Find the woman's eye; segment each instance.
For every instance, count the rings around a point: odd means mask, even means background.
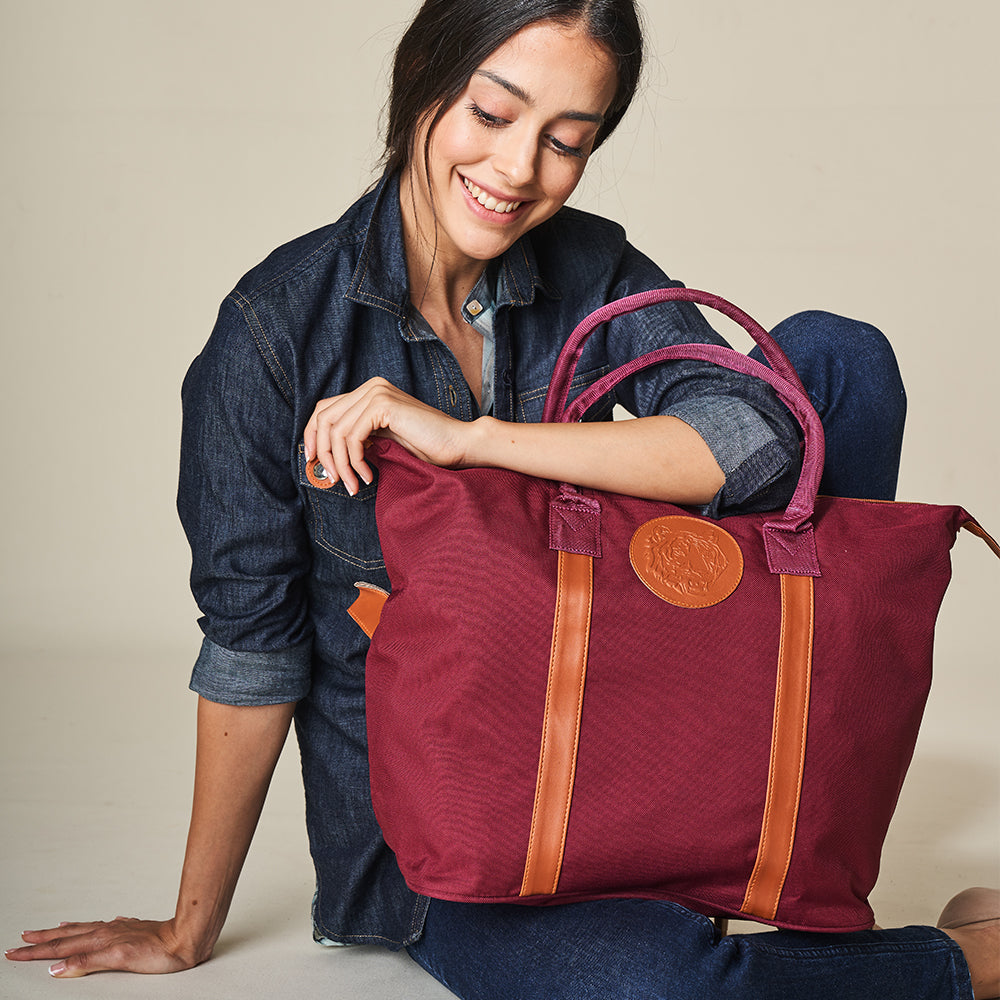
[[[546,137],[553,150],[561,155],[573,156],[578,158],[583,156],[583,147],[578,147],[570,146],[561,142],[552,135]]]
[[[475,102],[471,102],[466,108],[478,123],[487,128],[501,128],[511,124],[510,120],[487,112]],[[570,156],[582,158],[584,154],[582,147],[568,145],[562,142],[552,135],[547,134],[543,137],[553,151],[562,156]]]
[[[489,113],[473,102],[468,107],[469,112],[485,127],[492,128],[497,128],[509,123],[507,120]]]

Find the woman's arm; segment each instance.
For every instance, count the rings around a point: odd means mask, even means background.
[[[471,422],[459,421],[409,396],[382,379],[372,379],[354,392],[320,401],[303,434],[307,460],[315,458],[352,493],[358,491],[359,479],[371,483],[372,473],[364,458],[364,444],[374,433],[394,439],[415,454],[439,467],[486,466],[498,467],[583,486],[690,505],[707,504],[724,484],[725,476],[705,442],[693,428],[676,417],[653,416],[623,421],[573,424],[514,423],[483,417]]]
[[[687,505],[707,505],[725,482],[725,476],[702,437],[689,425],[673,416],[652,416],[621,421],[571,424],[523,424],[503,422],[487,417],[475,422],[469,465],[495,466],[576,485]]]
[[[107,922],[67,923],[53,929],[24,932],[25,946],[6,952],[10,960],[57,960],[50,970],[55,977],[70,978],[110,969],[146,973],[165,973],[189,968],[209,959],[220,933],[261,811],[273,770],[287,735],[294,704],[247,707],[223,705],[198,699],[197,757],[192,814],[175,916],[163,922],[122,918]]]

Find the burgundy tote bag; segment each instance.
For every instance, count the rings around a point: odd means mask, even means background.
[[[760,325],[723,299],[687,288],[646,292],[599,309],[574,331],[557,361],[543,419],[574,421],[620,380],[642,368],[680,358],[701,358],[769,381],[804,429],[801,479],[786,510],[712,520],[666,503],[577,488],[497,469],[447,470],[422,462],[394,443],[376,439],[368,451],[380,474],[375,511],[392,594],[362,584],[352,614],[373,637],[367,661],[367,710],[372,796],[377,818],[412,890],[447,900],[541,904],[620,896],[670,899],[710,915],[731,915],[802,930],[849,931],[872,926],[868,897],[878,873],[881,848],[912,753],[930,683],[934,622],[950,576],[950,549],[963,526],[997,546],[961,507],[816,497],[824,460],[822,426],[787,360]],[[771,369],[728,349],[699,344],[663,348],[606,375],[567,406],[567,391],[584,342],[599,323],[671,298],[700,303],[736,319],[761,345]]]

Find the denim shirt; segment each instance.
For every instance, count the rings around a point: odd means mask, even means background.
[[[295,719],[304,776],[307,824],[318,881],[313,911],[316,938],[399,947],[419,937],[427,901],[408,890],[377,826],[369,801],[363,672],[368,639],[346,613],[361,580],[389,589],[374,518],[376,481],[352,498],[340,484],[324,491],[312,487],[305,476],[302,433],[317,400],[346,392],[377,375],[462,421],[477,418],[480,410],[452,353],[414,313],[409,300],[397,179],[388,176],[335,223],[282,246],[244,277],[222,304],[212,336],[185,376],[179,512],[193,552],[191,582],[205,636],[190,686],[208,700],[240,706],[298,702]],[[608,301],[634,292],[677,284],[628,244],[619,225],[566,207],[513,245],[497,262],[490,328],[494,343],[493,416],[505,421],[539,421],[558,349],[579,320]],[[673,414],[697,429],[726,473],[725,485],[706,510],[717,517],[741,509],[773,509],[786,501],[795,482],[800,448],[791,418],[764,383],[705,363],[678,362],[645,371],[588,414],[588,419],[608,418],[615,402],[637,415]],[[584,352],[571,395],[610,370],[653,348],[684,342],[724,343],[693,305],[670,303],[621,318],[595,332]],[[463,314],[471,324],[479,308],[469,295]]]

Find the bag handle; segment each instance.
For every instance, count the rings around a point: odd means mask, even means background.
[[[546,400],[544,419],[550,422],[573,422],[580,419],[590,406],[626,378],[646,368],[672,360],[705,360],[769,383],[802,427],[805,443],[801,473],[789,505],[778,518],[764,523],[763,532],[770,572],[812,576],[821,576],[811,520],[824,464],[824,438],[821,422],[789,360],[763,328],[739,308],[713,294],[690,289],[661,289],[637,294],[609,304],[586,317],[574,330],[560,354]],[[586,340],[598,326],[611,319],[663,301],[688,301],[714,308],[738,322],[760,346],[771,365],[771,369],[737,351],[715,345],[689,344],[662,348],[632,360],[591,385],[567,407],[568,388]]]
[[[772,370],[781,376],[804,393],[804,388],[796,372],[784,353],[766,330],[743,310],[717,295],[689,288],[667,288],[649,290],[619,299],[603,306],[585,317],[572,332],[561,350],[556,362],[546,399],[543,422],[559,422],[566,407],[570,385],[585,344],[593,332],[603,323],[650,306],[670,301],[682,301],[707,306],[727,316],[743,328],[760,347]]]

